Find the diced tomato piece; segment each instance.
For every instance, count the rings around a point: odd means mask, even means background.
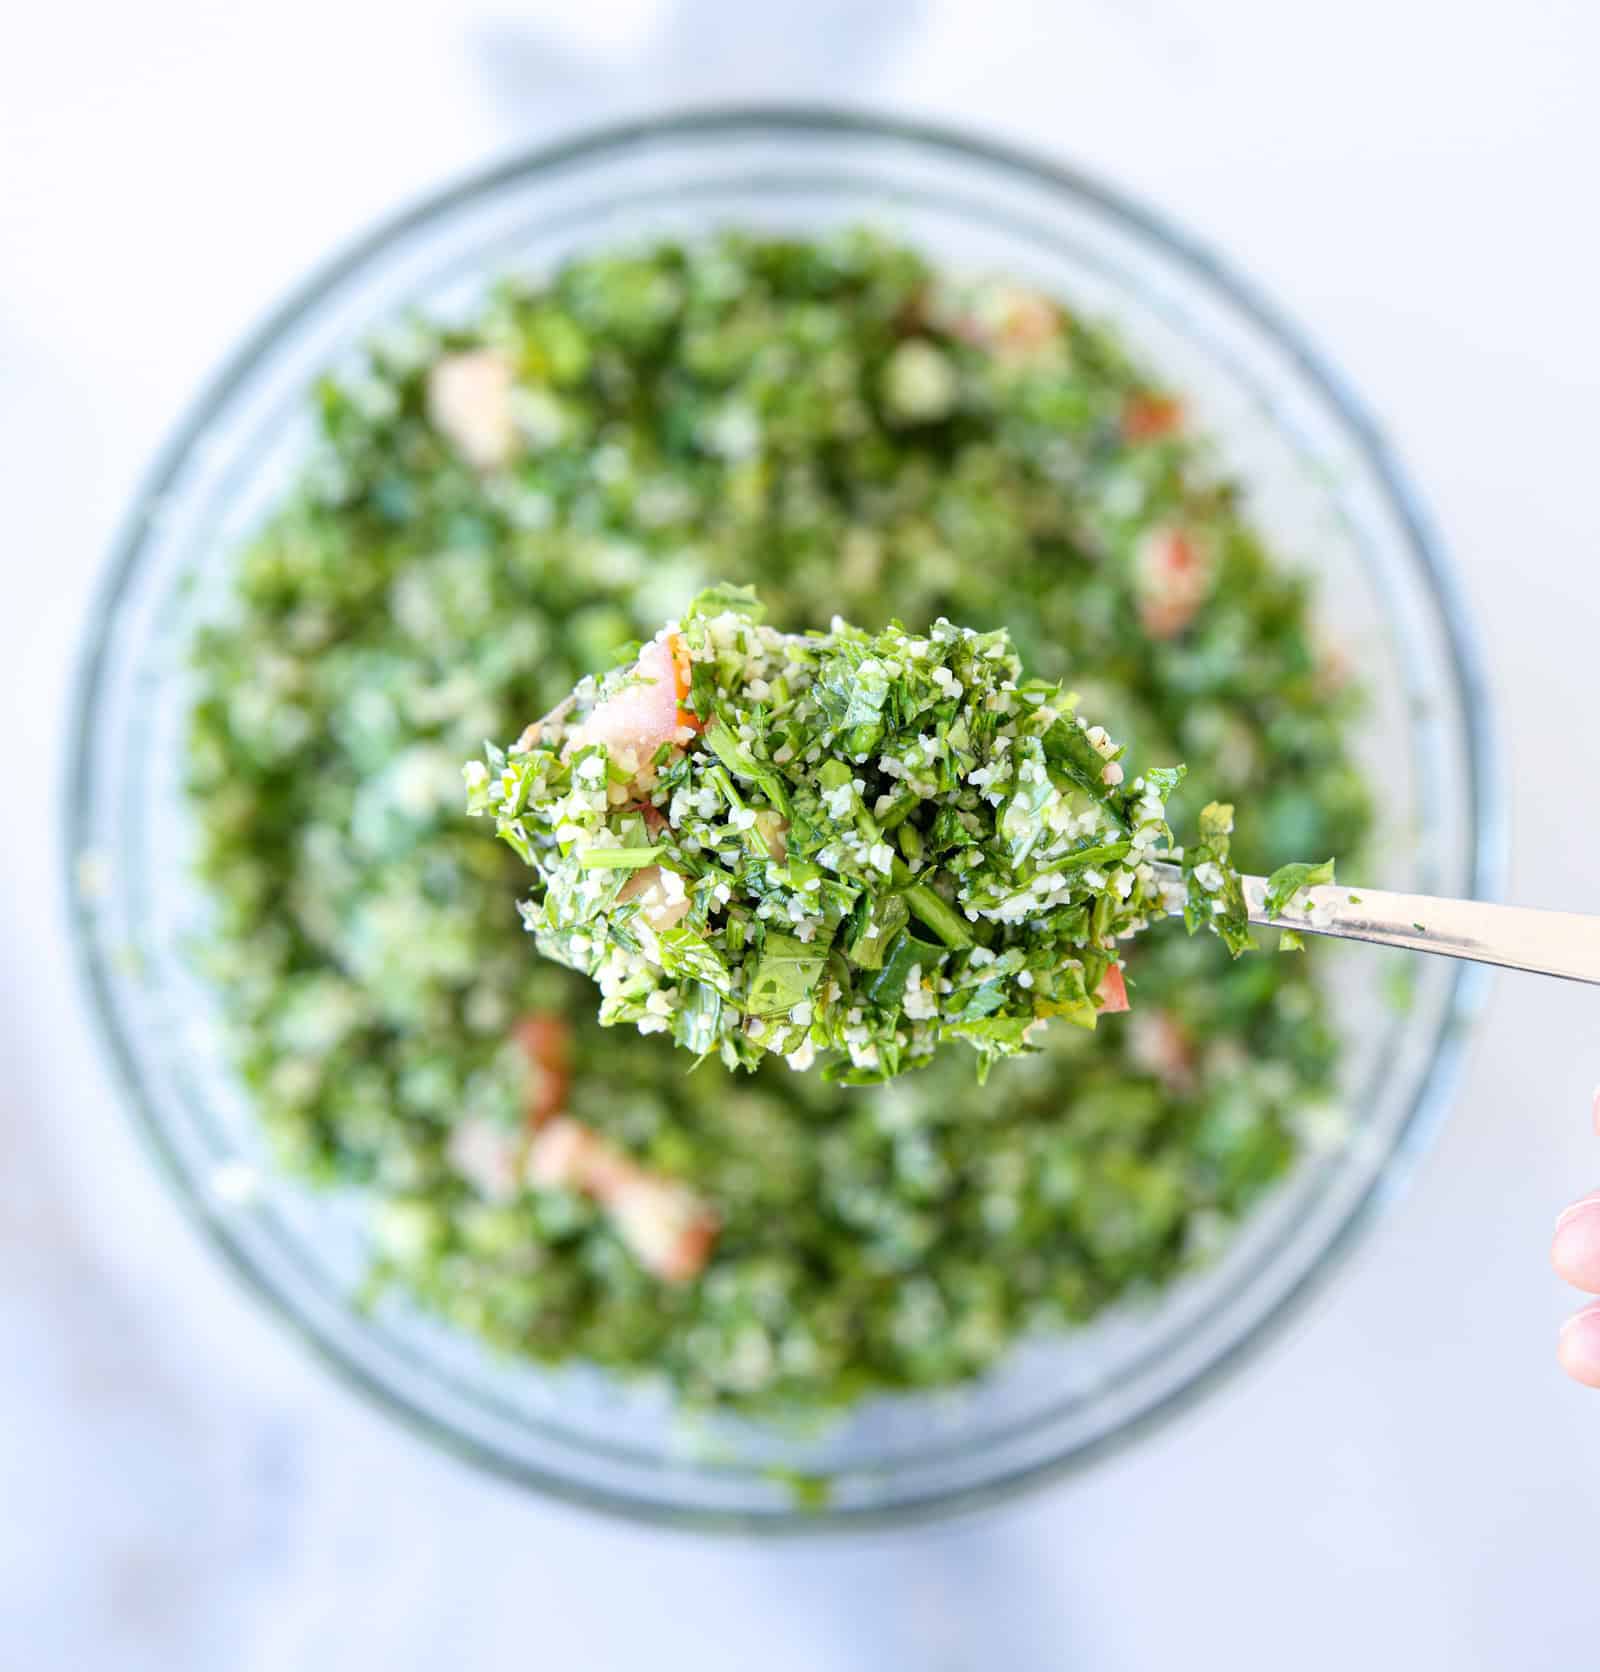
[[[1039,293],[1018,286],[999,283],[981,286],[953,307],[936,309],[933,321],[959,340],[990,351],[999,359],[1015,364],[1023,364],[1055,346],[1063,335],[1065,317],[1059,305]]]
[[[605,1173],[609,1147],[590,1128],[569,1116],[561,1115],[551,1120],[538,1131],[529,1148],[527,1159],[527,1179],[534,1186],[594,1194]]]
[[[708,1259],[719,1228],[715,1217],[688,1188],[635,1167],[599,1198],[621,1237],[645,1268],[667,1282],[682,1282],[696,1277]]]
[[[495,470],[509,462],[518,447],[518,436],[512,404],[514,373],[508,358],[497,350],[485,348],[445,356],[436,362],[427,377],[425,400],[429,421],[475,470]]]
[[[538,1127],[563,1109],[570,1089],[572,1046],[570,1027],[562,1018],[543,1014],[529,1014],[515,1024],[514,1036],[528,1058],[530,1071],[527,1111],[529,1123]]]
[[[1054,343],[1061,331],[1061,315],[1058,307],[1047,298],[1019,290],[1012,294],[1003,313],[999,334],[999,347],[1024,358]]]
[[[665,637],[672,661],[674,695],[678,704],[677,715],[678,725],[696,731],[703,729],[703,723],[687,705],[692,691],[692,658],[680,634],[672,633]]]
[[[557,1118],[542,1129],[530,1145],[527,1167],[528,1181],[536,1186],[563,1188],[589,1196],[600,1205],[631,1252],[647,1270],[669,1282],[687,1281],[697,1275],[708,1259],[719,1228],[715,1214],[686,1186],[641,1167],[609,1141],[570,1117]]]
[[[683,705],[690,692],[690,664],[687,651],[676,633],[657,638],[643,648],[633,672],[638,677],[601,703],[571,731],[568,750],[601,743],[613,757],[630,752],[641,766],[650,760],[662,744],[681,742],[681,729],[698,730],[700,722]]]
[[[1150,392],[1140,392],[1129,397],[1124,408],[1121,427],[1125,439],[1133,444],[1162,439],[1176,434],[1181,429],[1184,415],[1182,403],[1173,396]]]
[[[1139,600],[1141,622],[1152,638],[1173,638],[1189,625],[1210,592],[1214,572],[1205,550],[1193,536],[1181,528],[1153,529],[1142,538],[1135,557],[1135,585]]]
[[[1145,1006],[1130,1018],[1125,1038],[1129,1055],[1134,1064],[1159,1078],[1170,1092],[1180,1094],[1192,1088],[1195,1068],[1194,1046],[1185,1029],[1169,1012],[1158,1007]]]
[[[1102,1014],[1128,1012],[1130,1005],[1123,970],[1119,965],[1112,964],[1105,973],[1098,988],[1098,995],[1102,1002],[1099,1009]]]

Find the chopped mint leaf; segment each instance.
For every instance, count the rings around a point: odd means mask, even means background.
[[[814,992],[827,960],[826,948],[808,944],[788,935],[767,933],[759,960],[750,977],[749,987],[742,1006],[747,1015],[760,1017],[786,1015]]]
[[[1268,916],[1281,916],[1303,890],[1315,886],[1330,884],[1334,881],[1335,863],[1331,858],[1321,864],[1291,863],[1280,867],[1268,877],[1264,900],[1264,909]]]

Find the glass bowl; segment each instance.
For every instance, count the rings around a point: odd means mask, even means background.
[[[1264,301],[1192,239],[1080,175],[962,135],[865,116],[782,109],[698,113],[608,130],[511,161],[420,204],[336,258],[241,346],[171,440],[131,513],[90,626],[76,702],[67,822],[76,938],[94,1012],[130,1105],[188,1210],[249,1286],[336,1372],[436,1442],[525,1485],[588,1505],[661,1521],[785,1531],[893,1520],[985,1501],[1099,1457],[1220,1383],[1327,1275],[1406,1172],[1444,1107],[1479,978],[1474,968],[1417,957],[1404,1012],[1383,1001],[1378,961],[1402,955],[1362,951],[1329,961],[1347,1054],[1348,1134],[1304,1157],[1215,1265],[1142,1306],[1122,1308],[1077,1334],[1022,1346],[982,1383],[949,1394],[874,1400],[840,1421],[798,1429],[681,1416],[662,1395],[578,1369],[554,1372],[508,1362],[404,1306],[355,1307],[366,1251],[358,1204],[272,1175],[253,1194],[234,1187],[263,1159],[251,1111],[213,1045],[212,998],[188,967],[183,946],[202,905],[186,875],[190,838],[181,795],[188,634],[227,584],[231,554],[289,479],[311,436],[306,386],[382,323],[412,305],[449,317],[504,270],[541,271],[582,250],[729,225],[811,232],[867,221],[901,234],[950,269],[1010,274],[1116,323],[1135,351],[1187,395],[1275,546],[1319,574],[1319,614],[1374,695],[1364,754],[1384,788],[1373,885],[1456,895],[1493,893],[1499,836],[1484,701],[1471,640],[1448,568],[1391,454],[1338,377]]]

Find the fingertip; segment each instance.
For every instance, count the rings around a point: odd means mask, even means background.
[[[1600,1192],[1593,1192],[1566,1208],[1557,1219],[1551,1246],[1551,1260],[1556,1271],[1566,1282],[1592,1293],[1600,1293]]]
[[[1600,1135],[1600,1086],[1597,1086],[1593,1094],[1591,1108],[1592,1126],[1597,1135]]]
[[[1558,1341],[1558,1361],[1567,1375],[1583,1385],[1600,1389],[1600,1303],[1595,1303],[1569,1317],[1562,1326]]]

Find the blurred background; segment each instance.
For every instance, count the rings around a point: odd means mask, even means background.
[[[1497,981],[1450,1124],[1407,1198],[1288,1337],[1219,1396],[1087,1476],[997,1512],[925,1531],[774,1548],[625,1528],[533,1500],[431,1451],[336,1387],[231,1285],[164,1196],[97,1061],[68,968],[53,821],[67,682],[82,615],[119,513],[162,436],[224,350],[334,244],[456,172],[584,124],[712,99],[830,98],[967,125],[1096,171],[1196,230],[1273,293],[1365,395],[1434,509],[1483,631],[1503,734],[1514,831],[1508,894],[1521,902],[1600,912],[1591,848],[1597,817],[1595,399],[1600,386],[1600,241],[1591,208],[1600,137],[1600,11],[1580,0],[1396,6],[1356,0],[1326,14],[1254,0],[823,0],[802,8],[675,0],[605,0],[589,5],[151,3],[29,10],[0,56],[0,486],[8,547],[0,591],[9,791],[0,923],[0,1665],[51,1668],[512,1667],[1039,1668],[1440,1666],[1468,1670],[1581,1662],[1600,1629],[1593,1565],[1600,1497],[1600,1397],[1565,1384],[1554,1367],[1554,1330],[1568,1303],[1544,1256],[1557,1209],[1600,1179],[1587,1108],[1600,1063],[1593,993],[1524,976]]]

